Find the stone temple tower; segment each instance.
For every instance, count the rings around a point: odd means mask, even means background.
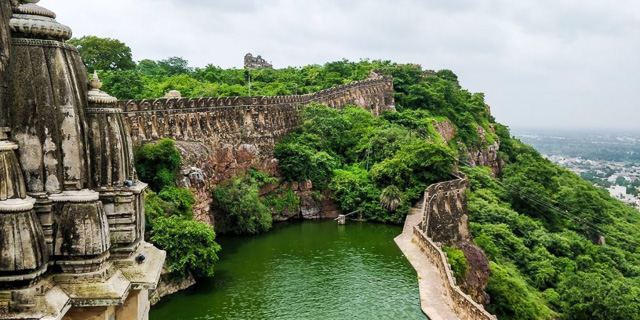
[[[96,74],[90,82],[77,50],[64,42],[71,38],[71,29],[55,21],[54,13],[38,5],[39,0],[0,0],[0,319],[147,319],[149,306],[148,294],[155,289],[166,254],[144,241],[144,183],[137,181],[133,164],[131,137],[124,124],[121,110],[116,107],[116,99],[101,91],[101,84]]]

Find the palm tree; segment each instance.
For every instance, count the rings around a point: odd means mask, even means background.
[[[390,211],[395,211],[399,207],[402,202],[402,192],[394,185],[390,185],[383,190],[380,196],[380,203],[382,207]]]

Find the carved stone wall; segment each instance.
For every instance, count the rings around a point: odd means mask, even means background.
[[[134,146],[164,138],[174,139],[183,159],[183,175],[182,184],[193,191],[197,200],[195,211],[196,219],[209,223],[213,222],[209,213],[211,201],[210,188],[237,173],[253,167],[273,174],[277,173],[277,161],[273,157],[274,147],[279,140],[299,125],[298,112],[301,108],[314,102],[340,109],[349,104],[357,105],[378,115],[385,110],[395,110],[395,105],[392,78],[373,73],[371,78],[311,94],[291,96],[254,97],[186,98],[171,98],[119,101],[118,105],[126,119],[126,126],[131,135]]]
[[[11,38],[10,40],[9,22],[12,12],[10,3],[7,1],[2,1],[0,4],[0,127],[6,127],[8,124],[8,119],[6,103],[6,95],[8,83],[7,82],[10,50]],[[4,133],[1,131],[0,135]]]
[[[0,212],[0,319],[112,319],[148,319],[148,292],[156,287],[165,258],[164,252],[143,241],[144,227],[144,183],[136,180],[132,164],[132,147],[121,110],[116,107],[117,100],[100,91],[100,79],[91,80],[91,92],[85,69],[76,48],[66,43],[71,37],[71,29],[57,22],[54,13],[38,5],[38,0],[1,0],[0,5]]]

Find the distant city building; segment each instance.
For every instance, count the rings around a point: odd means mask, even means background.
[[[263,68],[273,68],[272,64],[268,62],[259,55],[257,57],[253,57],[252,53],[247,53],[244,58],[244,68],[247,69],[251,70]]]
[[[633,204],[637,202],[638,200],[633,195],[627,194],[627,188],[623,186],[617,186],[617,185],[609,188],[608,190],[610,194],[610,196],[628,204]]]

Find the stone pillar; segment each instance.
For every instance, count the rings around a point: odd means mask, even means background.
[[[89,148],[91,154],[96,155],[91,164],[93,175],[91,183],[100,194],[100,199],[103,203],[108,220],[111,239],[113,246],[111,252],[115,258],[126,258],[135,252],[144,235],[144,203],[143,192],[147,185],[137,181],[135,173],[131,137],[127,132],[124,116],[121,109],[117,105],[117,99],[100,90],[102,86],[97,74],[94,73],[88,94],[89,108],[87,108]]]

